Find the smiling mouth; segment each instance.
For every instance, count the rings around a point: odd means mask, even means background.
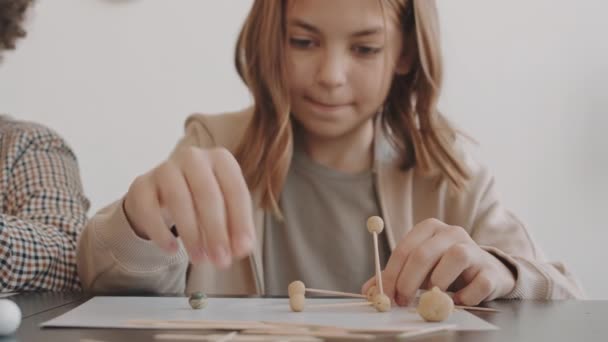
[[[310,97],[305,97],[306,100],[314,105],[324,108],[331,109],[335,109],[344,108],[342,107],[350,106],[350,103],[327,103],[319,101],[316,100]]]

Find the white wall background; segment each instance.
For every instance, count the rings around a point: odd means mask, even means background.
[[[606,39],[608,3],[601,0],[458,0],[439,0],[446,59],[446,85],[441,107],[458,125],[480,142],[477,151],[495,172],[506,203],[525,221],[550,258],[563,259],[576,271],[591,298],[607,298],[608,226],[605,221],[608,165],[608,138],[603,134],[608,128],[608,44]],[[17,52],[7,53],[0,69],[0,111],[24,119],[42,122],[59,131],[71,144],[79,157],[85,188],[92,201],[94,211],[123,194],[134,177],[146,171],[165,158],[181,134],[184,117],[195,111],[216,112],[241,108],[250,102],[248,93],[238,79],[232,65],[232,55],[235,38],[252,0],[211,1],[189,0],[47,0],[38,2],[30,21],[28,38],[21,41]]]

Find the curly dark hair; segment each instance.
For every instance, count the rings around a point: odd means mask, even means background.
[[[14,49],[16,41],[20,38],[25,36],[26,32],[22,26],[25,16],[26,11],[33,0],[0,0],[0,54],[5,50]]]

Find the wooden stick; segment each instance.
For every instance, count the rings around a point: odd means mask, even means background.
[[[378,233],[374,232],[373,234],[373,238],[375,253],[374,257],[375,257],[376,279],[377,284],[379,291],[380,294],[384,294],[383,287],[379,257],[378,238]]]
[[[253,321],[198,321],[194,320],[190,321],[176,321],[154,320],[134,320],[132,321],[127,321],[126,327],[138,328],[145,327],[160,329],[176,329],[199,330],[240,330],[251,329],[268,328],[272,326],[259,322]]]
[[[435,327],[420,329],[415,331],[407,332],[402,333],[396,336],[398,340],[399,339],[406,339],[434,333],[450,330],[456,327],[455,325],[445,325],[443,326]]]
[[[492,308],[483,307],[471,306],[467,306],[455,305],[454,308],[464,310],[471,311],[490,312],[500,312],[500,310]]]
[[[234,321],[224,320],[207,320],[203,319],[199,320],[172,320],[150,319],[131,319],[126,321],[127,324],[153,325],[155,324],[164,323],[177,324],[186,323],[191,324],[189,323],[206,324],[215,324],[234,323]],[[244,323],[260,323],[257,321],[238,321]]]
[[[241,327],[245,329],[254,328],[267,328],[268,326],[264,324],[259,324],[243,323],[236,321],[228,323],[217,323],[213,324],[209,323],[198,323],[195,321],[189,323],[158,322],[146,324],[138,323],[128,323],[127,326],[146,327],[151,327],[155,328],[168,326],[169,327],[176,327],[181,328],[190,327],[194,327],[206,329],[210,329],[218,327],[218,329],[222,329],[227,326],[230,327]]]
[[[311,336],[289,335],[278,335],[274,336],[258,335],[235,335],[231,341],[238,342],[253,342],[276,341],[305,342],[313,342],[322,341],[321,339]],[[212,334],[208,335],[180,334],[157,334],[153,336],[157,340],[184,341],[212,341],[217,342],[219,338],[225,337],[225,335],[216,335]]]
[[[208,341],[212,340],[212,336],[217,336],[215,335],[204,335],[182,334],[155,334],[154,337],[155,340],[160,340],[183,341]]]
[[[258,329],[262,328],[261,326],[249,325],[239,325],[235,324],[229,325],[203,325],[189,324],[191,325],[183,324],[178,325],[170,324],[160,324],[156,325],[147,326],[137,325],[128,325],[124,327],[129,328],[151,328],[155,329],[178,330],[201,330],[205,331],[214,330],[225,330],[230,331],[235,330]]]
[[[358,298],[367,298],[365,295],[352,293],[343,292],[339,291],[335,291],[318,289],[306,288],[306,292],[316,293],[340,296]]]
[[[153,325],[158,324],[187,324],[210,325],[237,324],[249,325],[253,325],[257,324],[264,325],[264,323],[260,321],[231,320],[176,320],[153,320],[128,320],[127,323],[130,324]]]
[[[340,327],[328,325],[313,324],[305,323],[278,322],[266,321],[261,321],[268,325],[273,327],[284,328],[288,327],[296,329],[322,330],[341,331],[346,332],[351,330],[349,329],[345,329]]]
[[[335,308],[346,307],[367,306],[373,306],[374,304],[375,303],[367,302],[353,302],[349,303],[342,303],[322,304],[318,304],[306,306],[306,309],[313,308]]]
[[[255,329],[251,330],[246,330],[241,333],[246,334],[252,334],[275,335],[284,335],[292,333],[302,336],[310,336],[322,338],[347,338],[350,340],[367,340],[376,338],[374,335],[366,334],[355,334],[347,332],[335,331],[299,331],[295,332],[290,329]]]

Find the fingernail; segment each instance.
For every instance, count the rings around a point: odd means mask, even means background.
[[[395,299],[396,303],[400,306],[406,306],[408,303],[407,298],[399,294],[397,294]]]

